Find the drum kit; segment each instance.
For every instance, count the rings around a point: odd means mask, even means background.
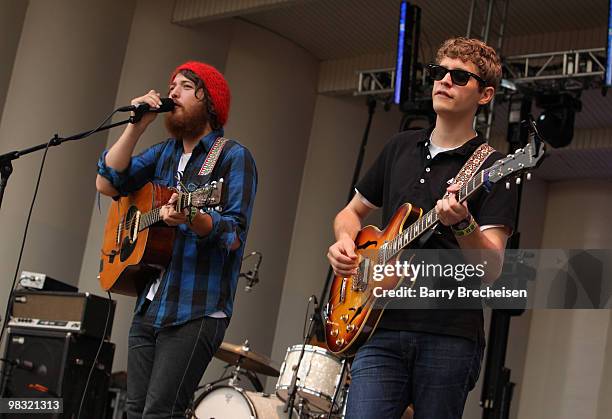
[[[202,387],[203,391],[195,400],[189,414],[192,419],[262,419],[285,419],[290,417],[300,419],[344,418],[349,382],[346,360],[338,357],[322,347],[305,344],[294,345],[288,348],[280,370],[276,369],[270,359],[252,350],[247,339],[241,346],[223,342],[214,357],[227,363],[225,376]],[[274,377],[278,377],[275,394],[262,393],[263,387],[256,374]],[[246,390],[240,383],[240,377],[246,377],[254,387],[255,391]],[[292,405],[292,409],[288,410],[288,405]],[[288,403],[289,398],[295,400]]]

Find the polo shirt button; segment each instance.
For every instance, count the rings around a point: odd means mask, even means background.
[[[426,182],[425,181],[422,177],[420,180],[421,185],[422,184]]]
[[[427,142],[425,142],[424,145],[427,146],[430,144]]]
[[[428,167],[426,168],[425,169],[426,172],[430,172],[430,168]]]
[[[426,158],[429,159],[431,159],[431,156],[428,154]]]

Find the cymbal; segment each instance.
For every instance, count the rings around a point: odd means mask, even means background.
[[[215,354],[215,357],[232,365],[238,365],[244,369],[270,376],[277,377],[280,375],[279,370],[273,366],[273,361],[267,357],[263,355],[251,350],[247,340],[244,344],[238,345],[227,342],[222,342],[219,348]]]

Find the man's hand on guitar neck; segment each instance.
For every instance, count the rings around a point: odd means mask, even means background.
[[[198,210],[191,220],[189,220],[188,212],[190,211],[187,208],[184,213],[182,212],[177,212],[175,208],[175,204],[178,198],[178,194],[174,193],[169,200],[168,203],[160,208],[160,216],[167,225],[173,227],[182,224],[186,224],[199,236],[204,237],[211,233],[212,227],[212,219],[210,215],[202,213]],[[237,236],[229,250],[233,251],[240,247],[240,240]]]
[[[468,210],[466,201],[459,203],[456,198],[456,194],[460,188],[459,184],[455,183],[447,188],[447,193],[443,199],[438,200],[435,208],[438,218],[442,224],[449,227],[469,218],[470,214]]]
[[[171,197],[167,204],[161,207],[159,212],[162,219],[167,225],[172,227],[187,223],[188,219],[186,213],[182,212],[177,212],[175,208],[175,203],[178,198],[178,194],[174,193]]]

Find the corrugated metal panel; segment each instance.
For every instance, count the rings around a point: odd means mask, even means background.
[[[289,7],[250,14],[247,19],[281,34],[302,46],[321,60],[344,58],[378,53],[395,49],[400,0],[314,0],[309,2],[297,3]],[[602,46],[605,39],[605,30],[597,35],[598,28],[606,27],[607,3],[601,0],[585,0],[578,2],[570,0],[509,0],[508,18],[506,28],[506,37],[527,37],[534,34],[553,33],[548,39],[540,37],[533,43],[526,39],[524,45],[528,50],[543,51],[560,48],[573,43],[584,43],[592,45],[587,38],[575,36],[576,31],[592,31],[596,46]],[[471,0],[444,1],[428,2],[419,0],[411,2],[422,7],[422,47],[429,54],[446,38],[466,34]]]
[[[583,178],[612,179],[612,127],[603,129],[588,129],[576,131],[573,141],[569,146],[558,149],[548,148],[548,154],[540,167],[532,171],[533,176],[543,180],[552,181]],[[488,142],[499,151],[506,153],[508,149],[508,145],[504,136],[495,136]]]
[[[176,0],[175,7],[173,13],[172,22],[183,25],[194,25],[203,22],[223,18],[258,12],[275,8],[281,6],[286,6],[305,0]]]
[[[320,66],[319,74],[318,89],[319,93],[323,93],[340,94],[338,93],[351,94],[356,90],[357,76],[357,71],[362,70],[368,70],[380,68],[389,68],[395,66],[395,52],[387,52],[387,53],[364,55],[346,59],[323,61]]]
[[[560,31],[547,33],[529,34],[524,34],[509,36],[504,43],[503,53],[507,56],[543,52],[551,52],[568,50],[601,47],[605,47],[605,35],[607,30],[605,25],[587,28],[570,31]]]
[[[549,156],[545,159],[540,167],[533,172],[534,175],[543,180],[552,181],[586,178],[593,179],[612,179],[612,166],[609,161],[612,161],[612,148],[599,148],[597,149],[562,149],[552,150]]]

